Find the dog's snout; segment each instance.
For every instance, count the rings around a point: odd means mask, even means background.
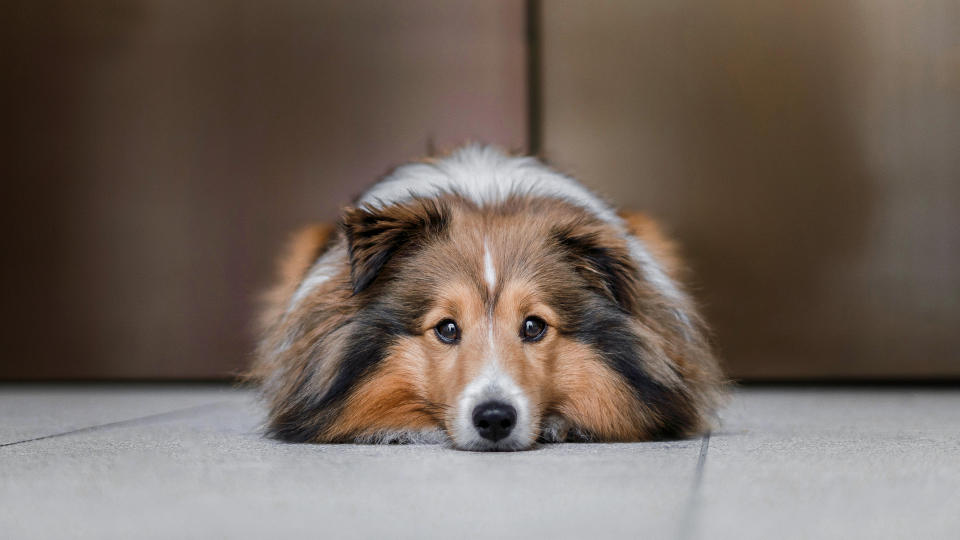
[[[515,407],[505,403],[492,401],[477,405],[473,412],[473,424],[479,435],[485,439],[495,442],[508,436],[516,424],[517,414]]]

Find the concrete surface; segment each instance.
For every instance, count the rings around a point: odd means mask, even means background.
[[[333,538],[960,538],[960,389],[917,389],[755,388],[738,391],[723,414],[723,425],[709,439],[635,444],[564,444],[518,453],[477,454],[430,446],[289,445],[263,439],[257,432],[262,413],[249,391],[213,386],[180,385],[132,386],[0,385],[0,538],[240,538],[298,536]]]

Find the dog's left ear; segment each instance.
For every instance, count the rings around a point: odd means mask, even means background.
[[[629,248],[621,236],[604,224],[585,220],[581,220],[572,223],[557,225],[552,230],[553,239],[565,253],[579,274],[586,280],[590,287],[612,300],[624,311],[634,313],[637,307],[640,286],[637,266],[630,254]]]
[[[369,287],[390,260],[420,246],[444,232],[449,218],[449,211],[444,203],[429,199],[415,199],[408,202],[379,208],[367,206],[345,209],[341,222],[341,227],[348,242],[351,267],[351,278],[355,295]]]

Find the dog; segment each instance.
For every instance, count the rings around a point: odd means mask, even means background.
[[[680,282],[682,267],[673,247],[652,220],[640,214],[619,213],[574,179],[556,172],[535,158],[509,155],[491,146],[467,145],[443,157],[401,165],[359,197],[354,206],[345,209],[338,225],[311,225],[295,236],[280,266],[280,282],[268,295],[261,319],[262,337],[249,376],[260,385],[270,413],[266,429],[273,438],[293,442],[336,443],[445,443],[463,450],[523,450],[541,443],[572,441],[639,441],[690,437],[709,429],[724,384],[703,320]]]

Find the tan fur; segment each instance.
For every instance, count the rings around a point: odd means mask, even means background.
[[[628,229],[633,235],[642,240],[645,246],[664,268],[669,275],[675,279],[682,279],[684,269],[681,263],[676,244],[665,235],[660,224],[646,214],[639,212],[621,211],[619,214],[626,224]]]
[[[423,397],[425,386],[424,375],[427,369],[426,360],[419,347],[409,341],[394,347],[389,356],[389,361],[368,377],[364,381],[349,399],[343,412],[331,429],[326,431],[324,438],[331,441],[348,440],[353,437],[371,435],[381,431],[419,430],[438,426],[438,412],[435,405]]]
[[[556,411],[565,417],[571,424],[588,428],[600,440],[625,441],[641,439],[644,434],[644,421],[636,409],[633,396],[625,383],[596,357],[596,352],[585,346],[565,339],[558,358],[553,390]]]

